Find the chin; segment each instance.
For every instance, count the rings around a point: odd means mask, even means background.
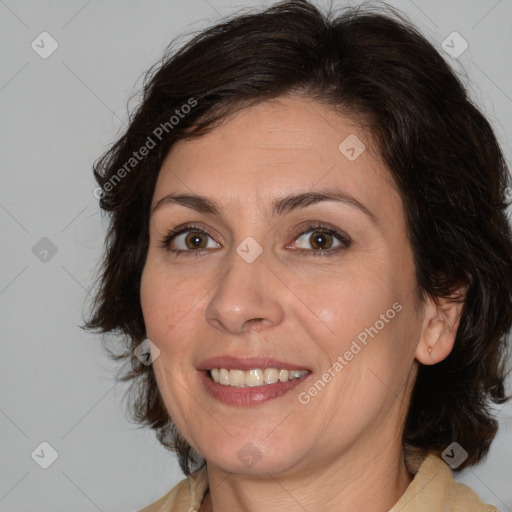
[[[241,475],[246,475],[267,477],[280,474],[285,473],[296,467],[296,463],[295,459],[297,458],[296,448],[290,447],[289,451],[280,450],[277,452],[267,447],[259,447],[250,441],[237,450],[233,450],[233,447],[228,451],[222,454],[217,453],[212,453],[212,457],[206,459],[209,465],[213,465],[221,469],[226,472]]]
[[[201,435],[201,443],[193,443],[198,447],[196,449],[209,464],[229,473],[255,476],[259,475],[267,477],[271,474],[279,474],[290,470],[296,467],[301,457],[297,449],[297,443],[292,443],[293,436],[282,438],[270,439],[267,428],[263,434],[243,434],[230,436],[226,433],[220,439],[215,437]]]

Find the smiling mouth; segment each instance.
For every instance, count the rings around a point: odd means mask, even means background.
[[[291,370],[272,368],[268,368],[262,369],[258,368],[247,371],[236,369],[215,368],[208,370],[207,374],[211,380],[221,385],[238,388],[242,388],[262,386],[299,379],[310,372],[307,370]]]

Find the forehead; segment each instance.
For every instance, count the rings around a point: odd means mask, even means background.
[[[263,206],[271,203],[273,199],[294,192],[304,192],[333,187],[355,197],[364,204],[374,205],[374,209],[394,215],[401,213],[401,200],[393,185],[389,172],[376,156],[368,137],[353,121],[316,102],[298,97],[264,102],[241,110],[205,135],[197,139],[179,141],[172,148],[162,166],[155,189],[154,202],[167,193],[194,193],[213,197],[227,208],[252,203]]]

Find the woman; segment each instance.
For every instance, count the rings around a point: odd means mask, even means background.
[[[280,3],[260,13],[241,15],[204,31],[178,51],[170,52],[146,82],[143,99],[125,134],[95,166],[102,207],[112,217],[94,310],[87,328],[124,333],[131,370],[121,378],[133,380],[133,417],[154,429],[161,443],[178,454],[186,479],[143,511],[376,511],[491,511],[471,489],[454,481],[451,472],[476,464],[485,456],[498,427],[488,404],[505,402],[506,336],[512,324],[512,236],[506,213],[507,168],[493,131],[438,52],[405,19],[361,9],[348,9],[334,20],[303,0]]]

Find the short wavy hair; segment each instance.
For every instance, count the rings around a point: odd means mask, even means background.
[[[321,103],[350,118],[370,134],[401,195],[405,209],[407,233],[413,252],[419,302],[427,297],[455,299],[455,291],[464,284],[467,290],[453,350],[446,359],[432,366],[420,364],[402,437],[406,458],[440,453],[455,439],[469,454],[458,470],[477,463],[485,456],[499,426],[490,405],[505,403],[508,352],[507,335],[512,325],[512,233],[507,213],[510,178],[500,146],[489,122],[473,103],[461,81],[430,42],[399,11],[373,8],[348,8],[324,14],[307,0],[285,1],[262,10],[239,13],[204,30],[176,50],[172,42],[159,62],[145,74],[140,103],[130,116],[128,129],[93,166],[102,210],[111,217],[103,257],[99,265],[90,316],[82,328],[121,335],[123,352],[115,354],[101,337],[110,356],[127,364],[118,374],[118,380],[131,381],[129,410],[135,422],[154,429],[161,444],[176,453],[185,475],[204,462],[178,432],[164,404],[152,367],[134,358],[134,349],[147,337],[140,301],[140,284],[149,242],[149,215],[156,181],[164,159],[176,141],[201,137],[239,109],[294,93]]]

